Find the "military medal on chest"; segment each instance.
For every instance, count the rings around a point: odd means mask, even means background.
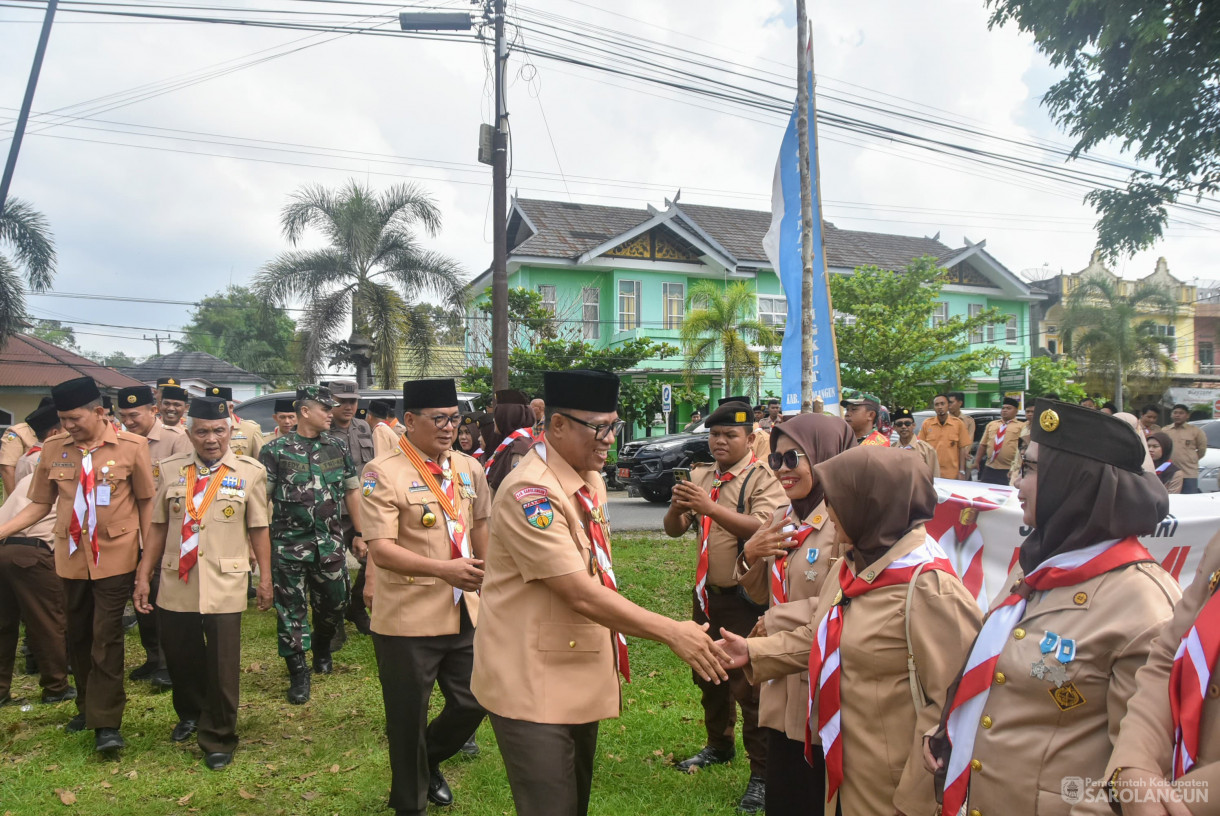
[[[807,563],[811,568],[818,559],[819,553],[819,549],[815,548],[811,548],[807,550],[806,559]],[[816,580],[818,572],[814,569],[810,568],[805,570],[805,579],[810,582]]]
[[[475,499],[476,495],[472,486],[471,477],[469,473],[459,473],[461,483],[459,489],[459,494],[463,497],[471,500]]]
[[[1048,630],[1038,646],[1042,656],[1031,665],[1030,677],[1045,680],[1054,685],[1050,692],[1052,697],[1061,710],[1067,710],[1083,703],[1084,699],[1069,680],[1067,666],[1076,658],[1076,644],[1074,639],[1064,638],[1057,634]]]

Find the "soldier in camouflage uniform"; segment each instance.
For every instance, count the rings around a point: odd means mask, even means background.
[[[278,652],[286,661],[291,681],[287,697],[290,703],[303,704],[310,697],[310,672],[303,653],[312,647],[314,672],[329,673],[333,668],[330,650],[331,638],[342,623],[350,589],[343,545],[342,520],[347,513],[356,527],[353,549],[359,556],[367,552],[360,532],[360,479],[345,444],[329,432],[332,409],[336,404],[327,388],[307,385],[297,389],[298,424],[295,433],[275,439],[262,448],[258,457],[267,470],[268,493],[271,503],[272,578],[278,622]],[[306,595],[313,612],[312,633],[307,615]]]

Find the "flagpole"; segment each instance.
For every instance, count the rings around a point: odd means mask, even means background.
[[[813,323],[812,305],[813,293],[812,243],[813,239],[813,207],[810,165],[809,117],[810,99],[809,76],[812,72],[811,61],[808,55],[809,43],[806,0],[797,0],[798,57],[797,68],[797,126],[802,228],[801,252],[802,274],[801,301],[801,413],[812,411]]]

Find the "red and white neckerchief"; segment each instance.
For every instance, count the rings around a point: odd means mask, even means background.
[[[700,546],[696,574],[696,594],[702,611],[707,615],[708,605],[707,581],[709,568],[709,543],[712,521],[709,516],[703,515],[700,521]],[[736,477],[732,472],[721,473],[717,470],[709,493],[710,499],[714,504],[718,501],[721,486]],[[743,476],[757,461],[756,455],[751,454],[750,461],[742,471]]]
[[[986,612],[990,595],[986,592],[983,561],[984,541],[978,529],[978,517],[968,524],[962,522],[962,513],[972,508],[980,513],[998,508],[1000,503],[984,496],[966,497],[953,492],[948,500],[938,507],[938,514],[942,512],[954,513],[952,523],[942,532],[938,532],[939,524],[929,523],[929,530],[937,539],[939,544],[950,556],[956,572],[982,611]],[[945,507],[944,511],[940,510],[941,505]]]
[[[1172,464],[1171,460],[1167,460],[1156,468],[1156,473],[1160,474],[1169,468]]]
[[[92,454],[102,447],[104,443],[100,443],[92,449],[79,448],[82,454],[81,469],[73,504],[72,517],[69,527],[69,556],[75,553],[86,530],[95,566],[100,565],[100,549],[98,541],[97,527],[96,479],[93,467]]]
[[[490,470],[496,458],[499,454],[516,440],[526,438],[532,439],[537,438],[532,427],[532,426],[516,430],[503,439],[485,463],[485,469]]]
[[[217,494],[229,469],[225,464],[214,467],[203,465],[192,465],[187,475],[187,504],[182,523],[178,571],[179,579],[184,583],[188,583],[190,570],[196,565],[197,561],[201,524],[205,513]]]
[[[1005,438],[1008,422],[1001,421],[994,438],[993,449],[988,460],[994,462],[999,454]]]
[[[786,556],[782,558],[773,557],[770,572],[771,606],[776,606],[788,602],[789,594],[788,572],[790,556]],[[791,524],[785,525],[781,532],[787,533],[788,537],[796,541],[796,546],[792,548],[791,553],[796,553],[813,530],[812,526],[802,522],[799,526]],[[790,518],[794,509],[790,505],[785,515]]]
[[[827,775],[827,802],[832,801],[844,778],[843,752],[841,739],[840,646],[844,623],[844,602],[879,588],[909,584],[917,571],[930,569],[955,574],[947,555],[930,536],[925,536],[924,544],[888,564],[871,583],[852,573],[846,559],[841,563],[838,578],[840,590],[834,604],[818,625],[816,638],[811,649],[809,667],[810,687],[807,712],[806,757],[812,763],[812,728],[815,700],[817,729],[826,761]]]
[[[594,494],[587,486],[582,486],[576,493],[586,513],[586,529],[594,546],[594,553],[598,566],[599,575],[604,586],[618,593],[616,578],[613,570],[610,546],[604,525],[608,523],[604,508],[598,503]],[[630,671],[626,637],[620,632],[611,632],[616,648],[616,666],[626,682],[630,682]]]
[[[24,455],[30,455],[41,452],[42,446],[37,444],[28,448]]]
[[[1169,692],[1174,729],[1174,741],[1172,779],[1176,780],[1191,770],[1196,762],[1199,748],[1203,706],[1220,653],[1220,596],[1214,589],[1218,574],[1212,574],[1213,593],[1201,610],[1190,629],[1185,633],[1175,655],[1170,677]]]
[[[456,497],[450,461],[444,467],[429,459],[425,464],[431,476],[441,478],[440,487],[455,512],[452,516],[449,509],[442,503],[441,507],[446,523],[446,528],[451,547],[451,559],[467,558],[471,557],[471,550],[460,508],[460,503]],[[454,587],[453,593],[455,606],[462,597],[463,590]]]
[[[975,736],[993,683],[996,666],[1012,631],[1023,618],[1028,598],[1032,592],[1076,585],[1123,566],[1154,559],[1133,535],[1123,540],[1107,540],[1086,548],[1052,556],[1024,577],[1023,581],[987,616],[971,650],[955,694],[948,704],[947,732],[950,744],[950,753],[946,766],[946,782],[943,799],[943,813],[956,814],[967,802]]]

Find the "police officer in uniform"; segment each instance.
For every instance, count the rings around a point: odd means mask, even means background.
[[[127,430],[146,438],[155,482],[160,485],[159,463],[164,459],[188,453],[192,447],[182,426],[166,427],[156,414],[154,397],[151,387],[143,385],[121,389],[118,393],[118,413],[120,421]],[[145,614],[136,609],[141,642],[146,652],[146,662],[131,672],[128,677],[133,680],[149,680],[155,688],[170,688],[171,680],[166,668],[159,641],[156,616],[151,613]],[[160,571],[154,567],[151,577],[151,601],[155,603]]]
[[[296,424],[296,417],[293,399],[277,399],[273,402],[273,413],[272,417],[276,425],[268,441],[289,435],[294,431]]]
[[[17,533],[44,517],[56,501],[57,525],[55,545],[56,571],[64,581],[67,609],[69,655],[76,681],[79,714],[64,728],[68,733],[94,728],[96,750],[109,751],[124,747],[120,730],[125,701],[123,685],[124,647],[123,612],[132,591],[140,541],[149,524],[155,484],[145,438],[113,428],[106,417],[97,384],[87,376],[62,383],[52,388],[52,397],[65,432],[47,439],[28,492],[31,503],[0,529],[0,539]]]
[[[11,494],[17,481],[15,470],[16,465],[29,448],[37,444],[36,434],[26,421],[12,426],[0,437],[0,480],[6,494]],[[52,404],[50,397],[44,397],[39,404],[39,408]]]
[[[340,379],[329,382],[332,397],[338,404],[332,411],[331,434],[343,440],[347,447],[357,473],[361,472],[366,464],[373,459],[375,454],[373,433],[367,421],[356,416],[360,396],[356,380]],[[369,616],[363,604],[363,593],[367,578],[367,555],[357,555],[357,560],[361,565],[351,589],[351,597],[344,618],[352,622],[361,634],[369,634]],[[350,552],[354,530],[351,518],[344,518],[343,523],[344,545]],[[332,651],[339,651],[346,641],[346,629],[341,625],[336,632],[332,645]]]
[[[727,658],[696,622],[672,620],[640,608],[618,594],[611,557],[604,482],[600,473],[617,429],[618,377],[610,372],[577,370],[543,373],[547,418],[545,442],[535,446],[504,480],[493,504],[482,602],[483,616],[475,637],[475,661],[471,687],[479,702],[489,711],[518,813],[534,816],[583,816],[588,810],[599,720],[618,717],[621,699],[617,674],[630,675],[626,635],[664,642],[707,681],[728,679],[719,662]]]
[[[469,690],[474,642],[491,497],[482,469],[473,458],[451,449],[460,417],[456,387],[451,378],[404,382],[404,423],[407,431],[394,450],[373,460],[363,471],[365,529],[376,568],[372,629],[384,700],[392,779],[389,805],[399,814],[424,814],[428,801],[448,806],[454,798],[438,765],[455,754],[476,730],[485,713]],[[439,682],[446,706],[431,723],[427,722],[428,701],[435,682]]]
[[[693,618],[697,624],[710,623],[713,633],[725,628],[745,637],[766,608],[751,601],[735,577],[735,564],[749,538],[781,508],[789,504],[777,479],[752,451],[754,442],[752,409],[747,401],[726,401],[708,416],[709,444],[714,463],[692,468],[691,481],[675,483],[672,504],[663,521],[667,535],[678,537],[697,524],[697,549]],[[676,766],[685,771],[730,761],[734,756],[735,705],[741,707],[743,738],[750,761],[750,779],[739,807],[748,813],[762,809],[765,795],[766,739],[758,726],[759,690],[748,682],[741,671],[733,671],[726,687],[693,677],[701,690],[707,741],[704,748]]]
[[[167,427],[179,427],[184,420],[190,399],[188,392],[179,385],[172,382],[173,378],[164,378],[172,381],[160,386],[157,407],[163,423]]]
[[[54,703],[74,699],[77,691],[68,683],[68,672],[63,587],[54,565],[54,532],[56,517],[53,509],[47,516],[19,534],[0,540],[0,706],[17,702],[9,694],[20,622],[24,619],[30,649],[39,669],[43,703]],[[36,442],[18,464],[26,465],[13,491],[0,509],[0,525],[14,517],[29,504],[28,491],[43,440],[58,428],[59,420],[53,404],[37,408],[24,421],[35,432]]]
[[[334,670],[329,647],[335,632],[342,624],[349,593],[349,581],[342,535],[343,515],[350,515],[355,526],[354,551],[360,556],[366,552],[360,529],[359,477],[344,443],[330,434],[331,411],[336,404],[326,387],[311,385],[297,388],[298,425],[295,434],[272,441],[261,450],[259,460],[267,470],[268,494],[273,509],[270,530],[272,546],[271,571],[278,622],[278,652],[285,659],[290,677],[289,702],[302,705],[310,699],[311,679],[304,652],[312,648],[314,671],[325,674]],[[307,616],[311,606],[314,613],[312,630]]]
[[[258,608],[265,611],[272,606],[272,593],[265,468],[255,459],[233,453],[228,443],[232,428],[226,402],[206,397],[194,400],[189,407],[187,425],[192,452],[162,461],[163,477],[155,500],[151,531],[136,578],[134,601],[139,612],[153,612],[151,575],[163,565],[165,573],[155,600],[168,668],[173,681],[173,702],[179,721],[171,733],[171,740],[182,743],[195,731],[208,768],[216,770],[230,764],[237,741],[236,729],[241,665],[241,618],[246,606],[246,574],[249,570],[248,548],[251,543],[259,566]]]

